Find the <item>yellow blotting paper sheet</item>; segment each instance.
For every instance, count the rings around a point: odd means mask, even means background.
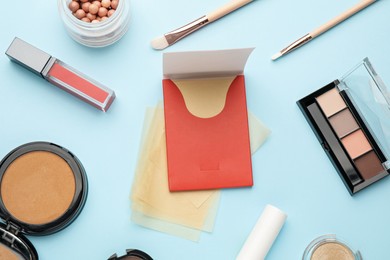
[[[142,226],[155,230],[177,236],[194,241],[199,241],[201,231],[212,232],[214,225],[219,203],[220,194],[219,190],[186,191],[184,192],[170,192],[168,186],[166,151],[163,108],[161,104],[153,108],[149,108],[145,116],[144,127],[139,156],[131,193],[132,221]],[[257,150],[267,137],[270,132],[256,117],[249,113],[249,123],[251,142],[251,149],[252,153]]]

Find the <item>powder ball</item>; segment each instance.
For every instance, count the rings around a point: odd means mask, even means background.
[[[81,19],[85,17],[86,13],[85,14],[84,10],[80,9],[78,9],[75,14],[75,16],[79,19]]]
[[[112,0],[111,4],[111,8],[115,9],[116,11],[118,4],[118,0]]]
[[[89,2],[84,3],[82,4],[82,8],[87,14],[89,11],[89,6],[92,4]]]
[[[73,13],[77,11],[78,10],[80,6],[78,2],[74,1],[73,1],[69,3],[69,8]]]
[[[100,7],[98,13],[99,16],[102,17],[106,16],[108,11],[107,10],[106,8],[102,7]]]
[[[111,0],[102,0],[101,3],[102,7],[109,8],[111,5]]]

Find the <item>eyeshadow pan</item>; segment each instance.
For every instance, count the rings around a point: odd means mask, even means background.
[[[385,170],[384,169],[380,161],[374,151],[372,151],[358,158],[355,162],[355,164],[363,178],[367,180],[383,172]]]
[[[349,109],[345,109],[337,113],[330,118],[329,117],[329,121],[336,133],[339,138],[341,138],[351,133],[359,128],[359,127],[355,119],[351,113]]]
[[[342,139],[342,142],[345,148],[352,159],[356,159],[358,157],[371,150],[372,150],[372,148],[364,134],[361,129],[360,129],[356,131],[347,136]]]
[[[329,117],[342,110],[346,108],[346,104],[341,96],[339,92],[336,88],[332,88],[332,89],[317,97],[316,98],[317,103],[319,104],[322,110],[327,117]]]
[[[9,165],[4,174],[1,183],[1,197],[5,207],[11,215],[20,221],[28,224],[37,225],[49,223],[61,217],[69,208],[75,195],[75,189],[76,187],[74,174],[68,163],[61,157],[51,152],[43,151],[32,151],[22,155],[15,160]]]

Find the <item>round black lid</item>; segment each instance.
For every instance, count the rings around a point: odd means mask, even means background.
[[[117,254],[112,255],[108,260],[154,260],[149,255],[144,252],[140,250],[134,249],[127,249],[126,251],[126,255],[125,255],[118,257]]]
[[[7,227],[5,224],[1,223],[0,224],[0,243],[4,246],[10,250],[11,254],[14,254],[18,256],[18,260],[21,256],[22,257],[27,260],[38,260],[38,255],[36,250],[29,240],[24,237],[23,235],[19,234],[16,235],[12,232],[8,230],[12,229],[9,224]]]

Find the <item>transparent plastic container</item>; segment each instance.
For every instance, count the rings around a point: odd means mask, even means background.
[[[363,259],[359,251],[355,251],[349,246],[344,242],[338,238],[333,233],[328,235],[320,236],[312,241],[306,248],[302,257],[302,260],[318,260],[322,259],[353,260],[361,260]]]
[[[120,39],[125,34],[128,29],[130,17],[130,8],[129,0],[119,0],[117,9],[113,15],[106,20],[98,23],[87,23],[76,18],[72,13],[68,6],[71,0],[58,0],[58,7],[61,18],[68,33],[74,40],[88,47],[104,47],[114,43]]]

